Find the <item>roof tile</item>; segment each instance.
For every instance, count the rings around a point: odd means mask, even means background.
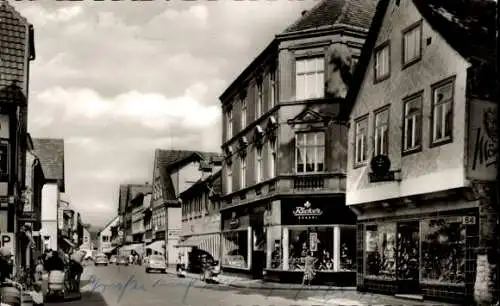
[[[46,180],[53,181],[58,181],[61,185],[62,191],[64,191],[65,180],[64,169],[64,139],[34,138],[33,140],[34,150],[36,155],[40,160],[42,167]]]

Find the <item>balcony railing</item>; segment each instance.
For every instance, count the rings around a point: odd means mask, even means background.
[[[306,190],[323,189],[325,186],[325,179],[324,177],[315,175],[316,176],[298,176],[293,178],[293,189],[300,190]]]

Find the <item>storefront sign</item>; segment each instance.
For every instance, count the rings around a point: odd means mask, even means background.
[[[497,173],[497,165],[496,167],[498,145],[497,124],[497,108],[494,103],[486,101],[472,100],[469,106],[469,134],[468,155],[469,159],[468,166],[468,178],[482,180],[495,180]]]
[[[296,199],[284,200],[281,204],[281,224],[286,225],[292,225],[337,224],[352,222],[352,215],[346,215],[346,213],[352,214],[339,199],[339,203],[334,199],[313,199],[309,200],[301,198],[302,199]]]

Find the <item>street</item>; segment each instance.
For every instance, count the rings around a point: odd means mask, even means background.
[[[172,306],[183,305],[199,306],[204,305],[237,306],[256,306],[332,305],[358,306],[365,305],[446,305],[442,303],[409,301],[381,295],[363,295],[355,291],[335,292],[330,292],[323,290],[301,290],[279,289],[267,290],[235,288],[226,285],[206,284],[191,278],[179,278],[172,274],[146,274],[142,266],[130,266],[126,267],[110,265],[106,267],[87,266],[82,277],[82,300],[60,303],[51,303],[52,306],[85,306],[89,305],[106,306],[125,306],[132,305],[146,306],[167,305]]]

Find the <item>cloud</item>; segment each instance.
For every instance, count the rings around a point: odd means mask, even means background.
[[[66,189],[69,200],[85,214],[86,222],[102,225],[111,219],[116,210],[119,184],[150,181],[152,174],[154,148],[194,149],[219,152],[221,123],[218,96],[270,41],[273,37],[299,16],[301,11],[314,5],[316,1],[210,1],[206,2],[170,1],[84,1],[77,4],[69,1],[17,1],[12,3],[34,26],[37,57],[30,67],[29,130],[33,137],[64,137],[66,144]]]

